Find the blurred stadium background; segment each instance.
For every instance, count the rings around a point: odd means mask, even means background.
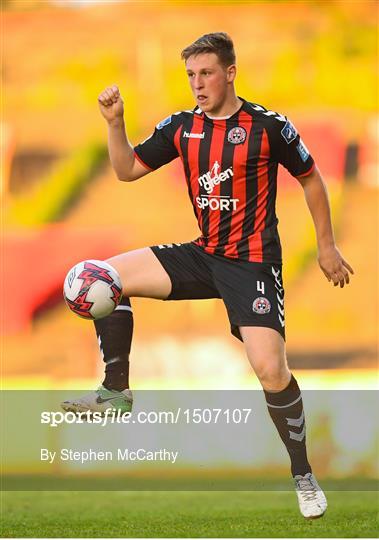
[[[63,303],[61,291],[65,273],[75,262],[87,258],[105,258],[122,251],[159,243],[182,242],[195,238],[198,233],[178,160],[135,184],[118,183],[107,158],[106,126],[97,108],[97,96],[106,85],[118,84],[125,102],[127,129],[133,144],[147,137],[156,123],[172,112],[194,106],[180,57],[180,50],[204,32],[226,30],[235,40],[239,70],[237,88],[239,95],[288,115],[299,129],[328,183],[338,244],[355,271],[351,285],[344,289],[333,288],[318,269],[312,225],[300,186],[282,170],[277,204],[285,260],[287,348],[290,364],[305,389],[377,389],[377,245],[378,143],[376,2],[230,2],[198,4],[175,2],[38,2],[20,0],[3,2],[2,183],[2,364],[3,388],[94,388],[103,372],[92,324],[71,315]],[[168,303],[134,298],[135,334],[131,358],[131,381],[134,388],[259,388],[239,343],[230,334],[224,306],[218,300]]]

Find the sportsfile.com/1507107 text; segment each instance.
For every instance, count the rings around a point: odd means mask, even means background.
[[[235,408],[231,409],[213,408],[189,408],[183,409],[180,407],[175,411],[138,411],[137,413],[125,412],[111,408],[102,413],[88,411],[76,413],[70,412],[43,411],[41,414],[41,424],[47,424],[51,427],[56,427],[61,424],[74,424],[89,423],[98,424],[104,426],[108,424],[176,424],[180,423],[189,424],[214,424],[218,423],[235,424],[246,424],[252,412],[251,408]]]

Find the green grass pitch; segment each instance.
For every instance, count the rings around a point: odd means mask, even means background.
[[[374,492],[352,492],[344,491],[328,493],[329,508],[324,517],[317,520],[306,520],[299,514],[295,492],[90,492],[13,492],[2,493],[2,537],[204,537],[378,537],[378,495]]]

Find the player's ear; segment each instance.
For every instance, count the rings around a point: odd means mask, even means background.
[[[227,82],[229,83],[233,82],[236,76],[236,66],[237,65],[233,64],[229,66],[226,71],[227,73]]]

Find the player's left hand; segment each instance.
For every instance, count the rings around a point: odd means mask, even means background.
[[[355,274],[349,263],[344,259],[336,246],[329,246],[331,247],[320,249],[319,252],[318,261],[321,269],[328,280],[333,282],[334,286],[338,286],[338,283],[342,289],[345,284],[349,284],[350,278],[348,273]]]

